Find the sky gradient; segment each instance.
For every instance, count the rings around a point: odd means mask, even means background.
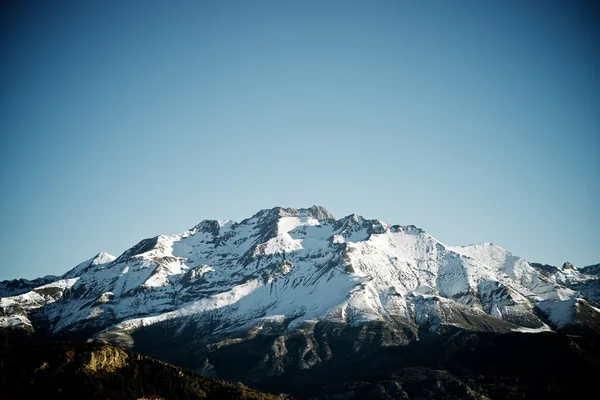
[[[324,206],[338,218],[353,213],[395,224],[416,224],[447,245],[494,242],[531,261],[561,265],[566,259],[579,266],[600,262],[600,15],[594,1],[517,1],[321,1],[99,2],[3,2],[0,14],[0,223],[1,279],[60,274],[102,250],[117,255],[145,237],[182,232],[204,219],[244,219],[262,208]]]

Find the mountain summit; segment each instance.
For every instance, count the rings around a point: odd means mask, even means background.
[[[32,312],[54,334],[85,330],[98,338],[114,331],[125,337],[140,327],[168,321],[184,325],[210,323],[216,326],[209,334],[223,334],[275,323],[290,329],[324,320],[357,325],[369,321],[394,321],[416,329],[427,327],[428,332],[458,325],[466,328],[505,330],[526,329],[549,330],[573,323],[582,308],[593,310],[577,289],[595,281],[596,276],[585,274],[568,264],[550,274],[492,243],[459,247],[445,246],[423,230],[413,226],[390,225],[379,220],[370,220],[354,214],[337,220],[322,206],[298,209],[277,207],[263,210],[240,222],[225,220],[206,220],[178,235],[163,235],[143,240],[117,257],[102,252],[59,277],[43,278],[20,287],[24,294],[9,290],[11,282],[3,282],[3,292],[14,296],[1,299],[2,326],[25,325],[35,330],[35,324],[30,319]],[[559,312],[572,303],[573,309],[567,313]]]
[[[58,277],[48,277],[38,280],[1,282],[0,328],[53,338],[77,338],[120,345],[183,364],[207,375],[218,375],[218,363],[211,354],[220,349],[230,349],[268,334],[275,338],[249,361],[244,377],[247,382],[284,373],[289,367],[290,335],[300,335],[302,344],[295,343],[297,367],[308,369],[334,356],[333,341],[351,335],[352,349],[398,345],[461,330],[480,332],[600,332],[600,310],[592,304],[598,302],[598,275],[567,266],[560,268],[531,263],[492,243],[456,247],[446,246],[418,227],[395,225],[353,214],[336,220],[323,206],[305,208],[276,208],[262,210],[241,222],[226,220],[205,220],[179,235],[161,235],[141,241],[117,257],[102,252]]]

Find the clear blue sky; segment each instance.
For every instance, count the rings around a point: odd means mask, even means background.
[[[494,242],[529,260],[555,264],[569,260],[578,266],[600,262],[600,16],[596,2],[566,1],[271,1],[151,2],[63,1],[2,3],[0,14],[0,252],[0,279],[59,274],[102,250],[116,255],[145,237],[184,231],[204,219],[244,219],[263,207],[324,205],[337,217],[355,213],[393,223],[418,225],[447,245]]]

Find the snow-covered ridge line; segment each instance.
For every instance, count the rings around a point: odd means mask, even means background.
[[[34,308],[42,311],[35,314],[58,333],[86,329],[100,336],[133,331],[155,323],[195,324],[217,335],[278,320],[290,330],[309,322],[326,320],[350,324],[361,324],[367,321],[402,321],[410,326],[427,326],[431,331],[454,325],[476,330],[492,326],[501,331],[546,329],[547,322],[557,329],[566,324],[553,322],[554,309],[573,309],[573,318],[580,314],[577,307],[592,315],[599,314],[593,307],[577,301],[583,292],[594,294],[592,285],[598,277],[573,268],[542,269],[492,243],[456,247],[446,246],[421,229],[411,225],[392,225],[376,219],[367,219],[354,214],[336,220],[323,206],[296,209],[278,207],[263,210],[239,222],[228,220],[206,220],[179,234],[144,239],[117,257],[102,253],[78,265],[57,280],[18,296],[2,299],[3,314],[17,325]],[[547,320],[540,319],[538,311],[547,314]],[[43,292],[54,293],[49,299]]]

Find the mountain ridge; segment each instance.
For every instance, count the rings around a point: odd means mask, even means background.
[[[108,343],[128,348],[192,369],[206,376],[228,377],[246,382],[262,382],[296,371],[310,370],[350,354],[370,354],[378,349],[406,345],[464,331],[500,334],[554,332],[592,336],[600,333],[600,276],[570,267],[553,267],[529,262],[492,243],[448,247],[415,225],[394,225],[352,214],[336,220],[324,207],[314,206],[301,209],[276,207],[262,210],[239,222],[228,220],[205,220],[179,234],[144,239],[116,257],[102,252],[68,271],[57,279],[35,287],[22,287],[23,293],[0,298],[0,327],[10,339],[17,331],[31,337]],[[228,375],[224,361],[242,353],[245,361],[238,366],[239,373]]]
[[[189,230],[177,235],[161,235],[141,241],[117,257],[101,252],[58,277],[41,278],[9,291],[10,282],[3,282],[2,297],[14,296],[61,281],[68,287],[70,279],[85,280],[88,271],[114,270],[116,265],[131,263],[144,264],[144,268],[137,268],[145,282],[125,282],[115,289],[114,280],[130,271],[127,265],[110,276],[109,290],[98,293],[97,299],[105,300],[129,291],[168,286],[176,274],[181,274],[188,283],[210,271],[209,257],[213,251],[228,246],[230,253],[220,252],[219,257],[240,260],[242,267],[228,277],[241,276],[241,269],[251,272],[243,277],[257,278],[256,272],[260,272],[265,280],[273,279],[277,274],[285,275],[293,269],[293,260],[285,260],[287,254],[308,249],[308,253],[322,250],[324,242],[330,248],[327,262],[343,266],[345,274],[353,276],[352,282],[342,279],[348,287],[343,290],[356,289],[362,279],[378,281],[379,287],[387,285],[383,280],[393,280],[390,274],[384,275],[369,265],[361,272],[357,266],[374,261],[362,256],[378,246],[382,247],[390,244],[394,249],[374,249],[385,255],[393,254],[396,264],[388,259],[387,265],[405,273],[392,289],[404,293],[410,291],[424,295],[440,294],[444,298],[449,298],[469,306],[477,299],[469,299],[473,291],[480,293],[488,285],[504,287],[503,276],[510,275],[516,299],[523,302],[522,295],[529,297],[541,296],[546,300],[566,300],[576,294],[566,286],[557,287],[557,282],[564,285],[569,279],[586,280],[580,270],[573,270],[572,274],[565,273],[565,269],[544,270],[544,274],[536,275],[536,269],[524,260],[493,243],[462,246],[446,246],[415,225],[390,225],[376,219],[368,219],[352,214],[337,220],[322,206],[297,209],[278,207],[260,210],[251,217],[238,222],[226,220],[203,220]],[[279,256],[281,260],[278,265],[271,265],[270,270],[250,271],[252,263],[262,258],[271,261]],[[202,254],[195,253],[196,259],[188,257],[200,243],[209,248]],[[411,260],[400,261],[394,251],[402,256],[409,250],[413,252]],[[411,266],[411,261],[418,263],[426,259],[425,270]],[[435,282],[417,273],[437,274]],[[438,250],[442,253],[436,260],[426,260]],[[72,290],[76,293],[85,285],[74,283]],[[443,263],[443,268],[432,269],[431,262]],[[352,254],[357,249],[361,257],[354,261]],[[192,239],[198,236],[205,236],[197,244]],[[500,310],[493,309],[496,317]],[[493,307],[487,307],[489,315]],[[498,271],[502,276],[494,276]]]

